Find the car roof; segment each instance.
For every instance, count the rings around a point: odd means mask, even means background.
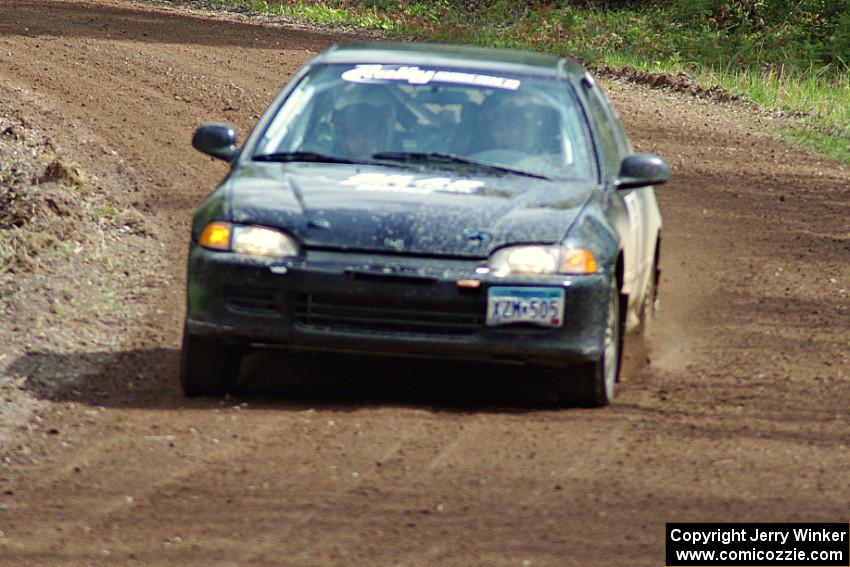
[[[412,65],[470,68],[511,73],[529,74],[555,77],[562,76],[578,80],[588,72],[577,60],[570,57],[513,49],[479,47],[479,46],[416,42],[373,42],[335,45],[322,52],[313,61],[313,63]]]

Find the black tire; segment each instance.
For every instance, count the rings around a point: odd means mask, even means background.
[[[613,277],[609,295],[605,345],[598,360],[591,363],[571,367],[560,371],[556,378],[558,402],[563,406],[598,407],[607,405],[612,401],[619,374],[622,349],[622,327],[618,281]]]
[[[184,329],[181,352],[180,375],[181,384],[185,395],[190,397],[201,396],[222,396],[232,391],[237,381],[244,351],[238,347],[219,343],[190,334]]]

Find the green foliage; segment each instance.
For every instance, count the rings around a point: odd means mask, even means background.
[[[630,0],[599,2],[588,1],[500,0],[210,0],[212,4],[249,7],[321,23],[362,25],[384,29],[405,36],[440,38],[568,51],[591,63],[602,63],[611,52],[624,51],[646,60],[682,63],[698,68],[726,69],[779,67],[807,71],[813,66],[827,68],[833,77],[847,72],[850,61],[850,0],[670,0],[666,2]]]
[[[687,51],[694,60],[716,65],[719,57],[725,56],[728,64],[747,67],[782,66],[804,70],[813,65],[829,67],[836,72],[847,72],[850,56],[850,0],[676,0],[669,11],[673,21],[683,22],[682,32],[675,39],[682,49]],[[719,48],[704,39],[713,37],[720,44]]]

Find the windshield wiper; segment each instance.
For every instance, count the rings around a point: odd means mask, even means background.
[[[394,161],[410,163],[425,163],[445,165],[464,165],[486,170],[507,174],[524,176],[547,180],[551,178],[541,174],[517,169],[501,165],[474,160],[453,154],[437,152],[382,152],[373,154],[373,158],[379,160]]]
[[[257,161],[280,162],[306,162],[329,163],[337,163],[350,164],[357,163],[356,161],[345,157],[335,156],[308,151],[294,151],[290,152],[278,152],[256,155],[252,159]]]

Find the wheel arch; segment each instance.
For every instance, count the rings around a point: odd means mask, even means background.
[[[619,307],[619,316],[622,327],[624,330],[627,321],[628,303],[629,295],[623,292],[625,272],[624,251],[623,253],[622,247],[618,252],[615,264],[614,277],[617,277],[617,285],[620,298]]]
[[[662,240],[662,232],[660,228],[656,235],[653,263],[653,276],[655,279],[655,294],[657,295],[660,282],[661,270],[660,263],[660,259]]]

